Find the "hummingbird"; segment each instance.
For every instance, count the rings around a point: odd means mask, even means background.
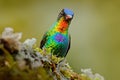
[[[68,32],[69,26],[71,22],[71,19],[72,21],[74,15],[73,11],[67,8],[63,8],[65,9],[62,9],[58,16],[56,21],[55,22],[48,30],[43,36],[43,37],[40,43],[40,47],[41,49],[45,49],[49,50],[51,54],[56,56],[57,57],[66,57],[67,54],[70,48],[71,40],[70,34]]]

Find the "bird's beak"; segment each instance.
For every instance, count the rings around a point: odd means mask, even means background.
[[[70,15],[66,15],[65,18],[67,20],[72,19],[72,16]]]

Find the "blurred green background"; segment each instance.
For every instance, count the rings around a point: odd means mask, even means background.
[[[62,0],[0,0],[0,32],[2,32],[3,31],[5,27],[12,27],[17,32],[23,32],[23,37],[21,41],[23,41],[28,38],[33,38],[31,37],[37,38],[37,40],[38,46],[44,32],[55,22],[55,21],[60,10],[67,7],[73,10],[75,14],[74,18],[71,23],[69,31],[72,37],[71,48],[68,55],[67,54],[67,59],[69,63],[76,72],[80,72],[81,68],[93,68],[91,69],[95,72],[101,73],[99,74],[103,75],[106,80],[120,80],[120,75],[119,77],[120,71],[120,20],[120,1],[114,0]]]

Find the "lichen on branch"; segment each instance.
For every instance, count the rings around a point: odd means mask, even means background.
[[[87,69],[83,70],[82,68],[82,72],[83,73],[79,74],[75,72],[74,72],[66,60],[66,59],[55,57],[57,56],[52,55],[45,50],[41,50],[40,48],[36,46],[36,41],[38,41],[34,38],[30,39],[26,39],[24,42],[20,42],[20,40],[22,37],[22,33],[15,33],[12,28],[5,28],[5,29],[2,33],[0,37],[0,80],[104,80],[104,78],[98,74],[93,74],[90,69]]]

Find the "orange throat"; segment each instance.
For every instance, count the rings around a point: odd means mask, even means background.
[[[58,24],[57,30],[60,32],[64,33],[68,28],[68,22],[64,20],[60,20]]]

